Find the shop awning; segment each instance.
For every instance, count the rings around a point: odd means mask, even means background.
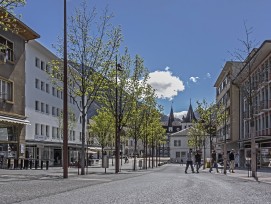
[[[30,121],[29,121],[25,119],[20,119],[9,117],[4,116],[0,116],[0,121],[14,123],[28,125],[30,125]]]

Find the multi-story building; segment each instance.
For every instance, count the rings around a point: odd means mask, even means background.
[[[224,151],[224,146],[226,143],[226,151],[228,152],[232,149],[238,150],[239,132],[239,89],[237,85],[232,82],[240,71],[242,67],[243,63],[239,62],[229,61],[225,63],[225,64],[221,72],[216,81],[214,86],[216,89],[216,104],[223,107],[221,114],[225,114],[224,118],[224,122],[217,128],[217,132],[214,143],[215,148],[219,155],[220,160]]]
[[[15,168],[18,164],[18,160],[25,158],[25,126],[30,124],[25,113],[25,43],[31,40],[39,38],[39,35],[26,25],[16,18],[15,24],[17,32],[5,31],[0,27],[0,100],[0,164],[0,168],[4,168],[11,165],[11,159]],[[16,17],[10,15],[11,19]]]
[[[244,66],[233,82],[239,86],[240,90],[240,139],[239,137],[240,148],[239,152],[240,156],[240,165],[245,166],[245,159],[251,157],[251,151],[253,142],[252,139],[256,141],[255,149],[256,147],[258,166],[271,166],[271,40],[265,40],[259,48],[253,50],[244,62]]]
[[[49,165],[62,165],[62,145],[63,147],[62,123],[63,119],[62,115],[63,103],[63,92],[56,87],[51,81],[49,74],[51,72],[49,63],[57,58],[53,53],[36,41],[29,41],[25,48],[26,57],[25,64],[26,68],[25,73],[26,80],[25,83],[25,112],[31,125],[26,127],[26,158],[31,158],[42,161],[49,160]],[[81,124],[82,118],[74,100],[70,97],[68,97],[68,107],[69,117],[74,116],[76,122],[72,122],[69,118],[68,123],[68,150],[69,154],[68,158],[70,163],[77,161],[80,155],[81,143],[81,134],[82,128]]]

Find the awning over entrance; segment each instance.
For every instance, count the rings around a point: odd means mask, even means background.
[[[0,121],[7,122],[15,123],[19,124],[30,125],[30,121],[23,119],[11,118],[13,117],[0,116]]]

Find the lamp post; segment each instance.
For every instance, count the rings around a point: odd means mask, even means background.
[[[116,108],[115,119],[116,124],[115,142],[115,173],[117,173],[119,172],[119,168],[120,150],[120,136],[119,131],[120,127],[119,125],[119,121],[118,100],[118,85],[117,80],[118,74],[117,76],[118,71],[122,71],[123,70],[120,64],[118,64],[117,59],[117,55],[116,58],[116,63],[115,67],[116,71],[115,76],[115,81],[116,85],[115,90],[115,104]]]
[[[67,20],[66,13],[66,0],[64,0],[64,54],[63,52],[64,64],[63,83],[63,126],[63,156],[62,154],[63,160],[63,178],[68,178],[68,134],[67,136],[68,130],[68,120],[67,113],[68,115],[67,106],[67,33],[66,18]]]

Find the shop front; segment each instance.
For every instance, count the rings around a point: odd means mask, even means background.
[[[256,142],[256,152],[257,164],[257,168],[260,168],[271,167],[271,141],[265,140],[259,140],[257,141]],[[242,160],[249,160],[250,157],[251,159],[251,148],[250,144],[245,144],[244,146],[245,148],[240,152],[243,152]],[[245,164],[246,164],[246,161],[241,162]]]
[[[29,124],[29,122],[25,120],[14,119],[9,117],[4,117],[0,116],[0,168],[17,168],[24,157],[25,155],[25,148],[24,139],[23,135],[24,135],[23,129],[25,124]]]
[[[26,159],[36,161],[38,161],[38,167],[40,167],[42,162],[44,163],[48,161],[49,162],[49,166],[53,166],[55,167],[62,166],[63,151],[62,147],[62,143],[51,143],[41,142],[35,141],[37,142],[31,142],[27,141],[26,150]],[[81,150],[80,145],[77,145],[69,144],[68,149],[68,154],[69,166],[73,166],[79,161],[80,153]]]

